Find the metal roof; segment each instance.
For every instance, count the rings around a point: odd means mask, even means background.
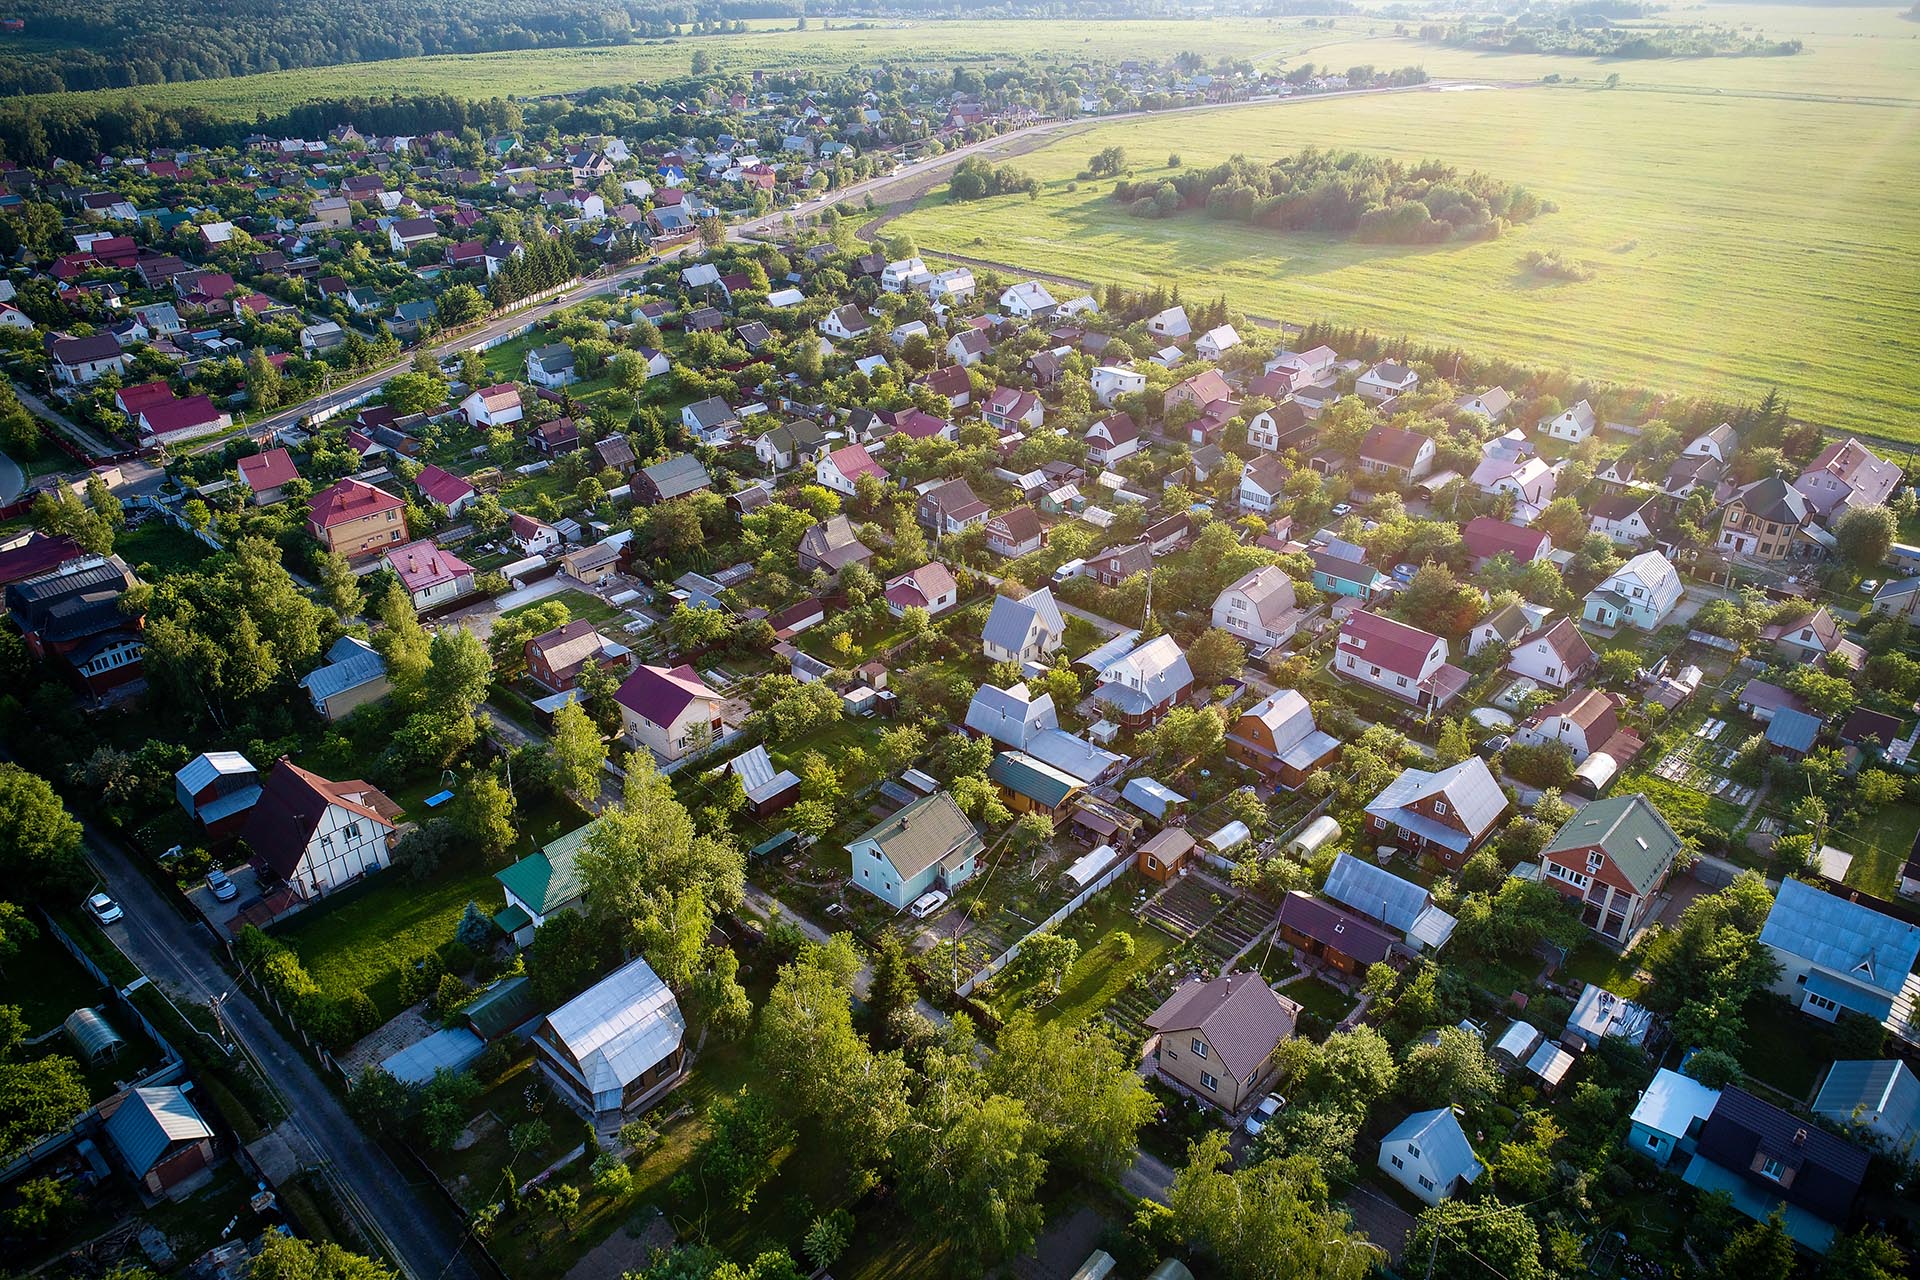
[[[324,701],[340,693],[383,677],[386,673],[385,663],[377,651],[357,637],[345,636],[328,650],[328,663],[303,676],[299,682],[315,700]]]
[[[1682,847],[1682,841],[1646,796],[1636,793],[1595,800],[1564,822],[1543,851],[1545,855],[1597,847],[1622,871],[1639,892],[1646,893],[1658,882]]]
[[[85,1059],[90,1062],[111,1056],[126,1044],[125,1040],[98,1011],[92,1008],[79,1008],[70,1013],[63,1023],[65,1032]]]
[[[491,1040],[533,1019],[539,1012],[532,986],[525,976],[516,976],[499,981],[465,1006],[464,1014],[474,1030],[486,1039]]]
[[[1128,781],[1122,791],[1122,798],[1155,817],[1162,817],[1172,806],[1186,802],[1187,798],[1154,779],[1139,777]]]
[[[1847,1060],[1834,1062],[1813,1104],[1814,1113],[1843,1124],[1861,1124],[1893,1140],[1896,1150],[1910,1157],[1916,1139],[1920,1139],[1920,1078],[1900,1059],[1883,1060]]]
[[[1323,895],[1356,911],[1404,932],[1410,929],[1429,902],[1428,891],[1421,886],[1396,876],[1382,868],[1343,852],[1337,856],[1322,890]]]
[[[543,916],[566,905],[579,897],[582,891],[577,872],[576,859],[594,825],[589,823],[559,837],[495,874],[496,881],[534,911]]]
[[[1086,783],[1091,784],[1123,761],[1123,757],[1056,728],[1047,728],[1037,733],[1025,744],[1026,753],[1049,765]]]
[[[204,752],[191,760],[176,773],[176,780],[189,794],[196,793],[220,776],[257,773],[257,769],[242,753],[235,751]]]
[[[1438,773],[1408,767],[1367,806],[1365,811],[1455,852],[1464,852],[1477,836],[1486,832],[1507,808],[1507,799],[1484,761],[1475,755]],[[1412,810],[1409,805],[1432,794],[1442,794],[1472,835]]]
[[[144,1176],[176,1142],[190,1142],[213,1137],[212,1132],[179,1086],[139,1087],[128,1092],[106,1123],[108,1135],[136,1175]]]
[[[677,1050],[684,1036],[686,1022],[671,992],[644,958],[636,958],[548,1016],[542,1034],[549,1034],[577,1064],[593,1095],[619,1091]]]
[[[1440,1182],[1446,1186],[1449,1175],[1471,1183],[1479,1178],[1482,1166],[1458,1121],[1450,1109],[1442,1108],[1411,1114],[1381,1140],[1382,1147],[1403,1143],[1418,1145],[1429,1166],[1441,1175]]]
[[[799,783],[797,776],[786,770],[776,771],[763,744],[757,744],[728,763],[728,769],[739,777],[748,800],[756,804],[762,803],[775,797]]]
[[[1782,883],[1759,938],[1764,944],[1808,960],[1821,967],[1891,995],[1899,993],[1920,952],[1920,928],[1832,895],[1797,880],[1787,879]]]
[[[1782,707],[1776,710],[1766,729],[1765,737],[1770,744],[1803,753],[1811,749],[1823,724],[1819,717],[1787,707]]]
[[[1676,1071],[1662,1068],[1641,1096],[1631,1115],[1632,1122],[1676,1138],[1687,1134],[1695,1121],[1705,1122],[1720,1097],[1718,1091]]]
[[[442,1069],[458,1073],[476,1060],[484,1049],[484,1043],[472,1030],[462,1027],[439,1030],[381,1061],[381,1068],[402,1084],[418,1085],[427,1083]]]
[[[1057,807],[1082,786],[1079,780],[1021,751],[1010,750],[999,753],[990,765],[988,776],[996,783],[1049,809]]]

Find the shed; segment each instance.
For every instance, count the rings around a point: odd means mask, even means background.
[[[156,1086],[131,1089],[106,1102],[100,1109],[109,1139],[135,1177],[151,1192],[157,1195],[212,1163],[212,1132],[181,1086]]]
[[[530,983],[525,976],[516,976],[498,981],[465,1007],[464,1016],[470,1029],[485,1041],[495,1040],[535,1020],[540,1012],[537,999]]]
[[[1766,729],[1766,740],[1772,748],[1794,755],[1803,755],[1812,749],[1823,723],[1818,717],[1789,707],[1782,707],[1776,710]]]
[[[1138,851],[1138,866],[1141,873],[1151,879],[1164,882],[1177,874],[1197,844],[1184,828],[1168,827],[1141,845]]]
[[[842,700],[845,712],[850,715],[868,717],[873,715],[877,705],[877,691],[869,687],[862,686],[844,693]]]
[[[476,1061],[486,1046],[480,1037],[464,1026],[437,1031],[384,1059],[380,1065],[386,1073],[402,1084],[421,1085],[431,1081],[439,1070],[460,1072]]]
[[[62,1028],[83,1062],[93,1065],[114,1061],[127,1043],[98,1011],[92,1008],[75,1009],[64,1021]]]
[[[1285,852],[1290,858],[1304,862],[1332,842],[1339,839],[1342,833],[1338,822],[1329,816],[1323,815],[1316,818],[1301,832],[1288,843]]]
[[[1122,798],[1155,818],[1165,819],[1187,802],[1187,798],[1154,779],[1139,776],[1128,781],[1122,791]]]

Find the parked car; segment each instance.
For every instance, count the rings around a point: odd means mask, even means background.
[[[205,880],[207,887],[212,893],[216,900],[226,902],[237,896],[238,888],[222,869],[214,868],[207,873]]]
[[[943,890],[932,890],[922,895],[911,904],[909,912],[914,919],[925,919],[949,901],[949,895]]]
[[[101,925],[108,925],[121,920],[124,914],[122,909],[116,901],[103,891],[92,895],[87,901],[87,907],[90,912]]]
[[[1489,759],[1503,751],[1512,743],[1511,735],[1500,733],[1486,739],[1477,747],[1477,752],[1482,758]]]
[[[1286,1107],[1286,1099],[1277,1093],[1270,1093],[1260,1101],[1243,1122],[1242,1128],[1251,1137],[1257,1137],[1264,1129]]]
[[[1354,509],[1351,504],[1345,502],[1341,502],[1333,505],[1331,509],[1331,515],[1336,518],[1343,518],[1352,513]]]

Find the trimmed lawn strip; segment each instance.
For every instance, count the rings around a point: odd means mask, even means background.
[[[1357,999],[1316,978],[1306,978],[1292,983],[1282,989],[1281,993],[1302,1005],[1306,1012],[1313,1014],[1330,1023],[1337,1023],[1351,1011]]]
[[[1850,831],[1834,830],[1829,838],[1836,846],[1854,855],[1854,860],[1845,877],[1845,884],[1883,898],[1893,898],[1897,892],[1900,872],[1920,832],[1920,805],[1897,803],[1884,807]]]

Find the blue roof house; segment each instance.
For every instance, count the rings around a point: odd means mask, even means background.
[[[1920,1158],[1920,1077],[1900,1059],[1844,1060],[1833,1063],[1812,1106],[1814,1113],[1881,1147],[1892,1157],[1910,1165]]]
[[[108,1139],[135,1178],[151,1193],[158,1195],[212,1164],[212,1132],[180,1086],[158,1086],[130,1089],[100,1106]]]
[[[1631,1115],[1629,1147],[1664,1168],[1677,1152],[1692,1153],[1701,1130],[1719,1100],[1720,1092],[1678,1072],[1663,1067],[1642,1094]]]
[[[1779,752],[1795,757],[1804,756],[1812,749],[1824,723],[1817,716],[1791,708],[1784,707],[1777,710],[1767,725],[1765,736],[1770,747]]]
[[[1446,1108],[1413,1113],[1382,1139],[1377,1167],[1426,1204],[1435,1205],[1455,1194],[1462,1187],[1476,1182],[1484,1168],[1452,1111]]]
[[[1790,878],[1783,882],[1759,938],[1782,964],[1782,972],[1773,989],[1791,999],[1803,1012],[1832,1023],[1844,1009],[1867,1015],[1907,1038],[1915,993],[1920,987],[1912,973],[1920,948],[1920,928]],[[1896,1019],[1896,1003],[1902,1014]]]

